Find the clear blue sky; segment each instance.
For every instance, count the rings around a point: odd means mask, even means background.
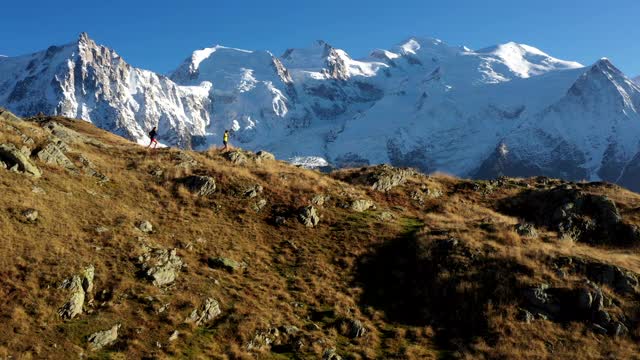
[[[55,44],[72,42],[84,30],[99,43],[113,48],[133,65],[165,73],[173,69],[195,49],[219,44],[238,48],[270,50],[279,56],[287,47],[306,47],[314,40],[321,39],[347,51],[354,57],[364,56],[373,48],[388,48],[411,35],[437,37],[453,45],[464,45],[475,49],[510,41],[525,43],[539,48],[556,57],[590,64],[602,57],[608,57],[624,72],[632,76],[640,75],[640,0],[531,0],[527,1],[491,0],[430,1],[426,0],[294,0],[122,0],[104,1],[38,0],[20,0],[3,3],[0,31],[0,54],[12,56],[33,52]]]

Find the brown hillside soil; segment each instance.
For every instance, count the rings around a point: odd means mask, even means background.
[[[72,358],[309,359],[566,358],[571,359],[640,358],[639,293],[640,195],[609,184],[570,183],[546,178],[469,181],[441,175],[428,176],[411,171],[398,175],[399,184],[382,189],[379,180],[397,170],[377,167],[343,170],[327,175],[241,152],[248,159],[243,164],[216,150],[196,152],[167,149],[149,150],[83,122],[60,118],[43,118],[20,122],[0,120],[0,143],[22,148],[42,171],[40,179],[0,167],[0,358]],[[73,292],[65,282],[91,265],[96,269],[92,289],[85,288],[81,313],[65,320],[58,313]],[[148,249],[173,250],[181,263],[168,283],[160,285],[148,269],[159,264],[143,260],[156,253]],[[36,155],[45,145],[60,140],[73,169],[46,163]],[[120,324],[117,339],[96,350],[88,343],[91,335]],[[201,309],[208,299],[215,299],[221,311],[202,321],[188,321],[193,311]],[[314,227],[305,226],[300,216],[306,206],[313,206],[320,219]],[[216,188],[193,189],[208,178]],[[355,209],[355,200],[365,200],[368,209]],[[144,220],[153,226],[149,233],[138,228]],[[39,212],[35,220],[27,219],[26,209]],[[47,128],[54,120],[58,133]],[[60,133],[72,129],[71,137]]]

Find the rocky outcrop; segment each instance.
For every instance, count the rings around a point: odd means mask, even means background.
[[[360,200],[356,200],[352,201],[349,207],[352,211],[359,212],[363,212],[373,208],[375,209],[375,204],[373,201],[365,199],[358,199]]]
[[[68,300],[58,311],[59,316],[64,319],[72,319],[76,316],[82,313],[84,304],[86,298],[91,297],[91,293],[93,289],[93,284],[95,272],[95,267],[92,265],[82,271],[81,274],[74,276],[66,280],[61,284],[60,288],[70,290],[70,295]]]
[[[172,284],[177,278],[184,265],[181,258],[177,256],[176,249],[166,250],[168,249],[154,248],[143,244],[143,253],[138,258],[138,264],[144,277],[152,281],[153,285],[160,287]]]
[[[30,160],[28,156],[11,144],[0,144],[0,163],[3,163],[7,169],[21,172],[39,179],[42,174],[41,170]]]
[[[273,161],[276,159],[274,154],[273,156],[273,154],[263,150],[256,152],[256,160],[257,162],[268,161]]]
[[[232,259],[221,257],[210,257],[207,262],[209,267],[213,268],[226,270],[227,272],[231,273],[239,271],[246,267],[246,264],[238,262]]]
[[[53,143],[49,143],[43,148],[37,152],[37,157],[43,162],[50,165],[59,166],[69,170],[74,170],[75,166],[71,160],[66,156],[59,146]]]
[[[91,350],[98,350],[113,343],[117,340],[118,336],[118,331],[122,325],[116,324],[111,328],[107,330],[101,331],[94,333],[88,337],[89,346]]]
[[[307,227],[313,227],[317,226],[320,220],[319,216],[318,216],[316,208],[312,206],[308,206],[301,209],[298,215],[299,221]]]
[[[354,184],[358,184],[368,186],[373,190],[383,192],[387,192],[393,188],[402,184],[404,184],[409,177],[415,174],[415,170],[398,168],[384,164],[377,166],[363,168],[359,171],[342,173],[338,172],[335,176],[341,180]]]
[[[503,200],[500,204],[500,209],[510,215],[518,216],[534,224],[547,227],[562,234],[567,234],[579,241],[596,245],[615,245],[630,246],[640,241],[640,230],[635,226],[625,222],[613,201],[605,196],[592,194],[581,191],[575,186],[569,185],[564,185],[550,189],[525,191],[512,198]]]
[[[220,315],[222,314],[218,301],[212,298],[207,298],[200,307],[199,309],[194,309],[184,322],[190,323],[194,323],[195,325],[202,326],[209,324],[214,320]]]
[[[248,158],[246,154],[245,154],[240,150],[231,150],[233,151],[225,152],[224,157],[229,161],[236,165],[242,165],[247,163],[248,162]]]
[[[146,234],[152,233],[153,231],[153,226],[149,221],[145,220],[138,222],[136,226],[138,228],[137,229]]]
[[[181,183],[184,184],[187,189],[196,195],[204,197],[212,195],[216,189],[216,182],[214,178],[207,176],[189,176],[181,180]]]

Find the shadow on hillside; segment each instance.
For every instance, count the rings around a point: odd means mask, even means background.
[[[625,247],[637,246],[640,242],[640,231],[635,225],[625,222],[615,203],[606,196],[590,194],[575,187],[558,187],[550,189],[524,191],[514,196],[503,199],[498,202],[498,211],[508,215],[518,217],[537,226],[544,227],[562,234],[571,234],[575,240],[593,245],[609,245]]]
[[[405,325],[420,326],[430,325],[437,330],[437,341],[443,346],[450,345],[454,339],[467,339],[478,336],[487,338],[490,334],[488,330],[487,309],[490,304],[512,303],[516,301],[518,288],[516,278],[518,274],[531,274],[532,270],[507,259],[494,257],[481,251],[472,249],[460,240],[453,239],[441,240],[432,240],[411,233],[388,242],[361,259],[358,264],[355,281],[364,290],[359,304],[363,307],[370,306],[383,311],[389,321]]]

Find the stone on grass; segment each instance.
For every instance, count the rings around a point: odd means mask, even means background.
[[[300,222],[307,227],[316,227],[320,220],[315,207],[311,206],[306,207],[302,208],[298,216]]]
[[[143,220],[145,221],[141,221],[137,224],[137,228],[144,233],[150,233],[153,231],[153,227],[151,223],[149,221]]]
[[[0,162],[4,163],[8,169],[23,173],[34,177],[39,178],[42,174],[41,170],[32,162],[30,158],[18,149],[12,144],[0,144]]]
[[[160,287],[173,283],[177,278],[179,273],[184,265],[181,258],[177,256],[176,249],[166,250],[168,249],[153,248],[143,244],[143,253],[138,259],[138,263],[145,277],[152,281],[153,285]]]
[[[199,326],[208,324],[216,318],[222,313],[218,301],[212,298],[207,298],[204,302],[199,309],[194,309],[189,316],[184,322],[193,323]]]
[[[209,196],[215,192],[216,188],[216,183],[214,178],[207,176],[190,176],[183,179],[182,182],[190,192],[203,197]]]
[[[27,209],[22,212],[22,215],[26,221],[32,223],[37,221],[39,216],[39,212],[37,210],[33,209]]]
[[[375,205],[373,201],[364,199],[360,199],[352,202],[349,208],[353,211],[359,212],[363,212],[372,208],[375,208]]]
[[[231,273],[241,270],[244,266],[244,264],[228,258],[220,257],[212,257],[208,259],[208,263],[209,267],[218,269],[222,269],[227,271]]]
[[[107,330],[97,332],[89,336],[88,340],[91,350],[98,350],[102,348],[111,344],[117,340],[118,336],[118,331],[122,325],[116,324],[111,328]]]

